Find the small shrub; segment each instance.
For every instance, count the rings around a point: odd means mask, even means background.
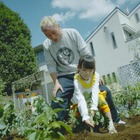
[[[6,93],[4,93],[4,91],[6,83],[0,78],[0,95],[6,95]]]

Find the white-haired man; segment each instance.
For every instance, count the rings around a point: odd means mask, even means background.
[[[48,16],[50,17],[44,17],[41,22],[41,29],[48,39],[45,40],[43,44],[47,67],[50,74],[52,78],[54,83],[53,94],[55,97],[59,97],[63,99],[64,101],[62,104],[58,103],[52,102],[51,106],[53,107],[51,108],[63,108],[64,110],[59,112],[58,115],[58,119],[62,120],[66,119],[67,113],[66,111],[69,107],[69,103],[73,95],[74,87],[73,80],[74,82],[74,75],[77,69],[78,59],[82,56],[89,54],[87,47],[85,42],[77,30],[73,29],[61,29],[59,25],[54,19],[55,18]]]

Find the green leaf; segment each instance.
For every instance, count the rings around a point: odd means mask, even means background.
[[[47,124],[49,123],[49,120],[47,116],[46,117],[46,112],[45,111],[42,113],[34,119],[33,123],[37,124],[35,123],[40,124],[38,123],[42,124],[40,123]]]
[[[3,115],[4,109],[1,107],[0,108],[0,119]]]
[[[6,128],[6,127],[5,123],[1,120],[0,121],[0,130],[2,130]]]
[[[64,103],[63,99],[58,97],[54,97],[50,99],[52,100],[52,101],[56,103]]]
[[[28,134],[27,138],[29,139],[27,140],[37,140],[35,139],[36,137],[36,132],[32,132],[34,133]]]
[[[59,139],[55,139],[58,140],[66,140],[65,136],[63,135],[59,132],[58,133],[59,135]]]
[[[57,121],[58,124],[62,126],[62,127],[66,129],[66,131],[70,134],[72,134],[72,128],[68,125],[65,123],[61,121]]]
[[[54,122],[53,122],[49,125],[50,129],[51,129],[59,131],[61,127],[59,123],[56,121]]]

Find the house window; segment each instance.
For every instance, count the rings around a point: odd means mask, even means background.
[[[135,16],[136,22],[140,22],[140,19],[138,13],[136,13]]]
[[[45,60],[44,51],[43,50],[36,53],[37,59],[39,63],[40,64],[44,62],[45,62]]]
[[[113,48],[116,49],[117,47],[115,36],[113,32],[111,34],[112,44],[113,42]]]
[[[93,44],[94,43],[90,42],[90,46],[91,50],[93,56],[95,56],[95,52],[94,49]]]
[[[125,30],[124,29],[124,33],[125,35],[126,41],[131,40],[133,38],[132,34]]]

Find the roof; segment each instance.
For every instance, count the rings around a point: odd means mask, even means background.
[[[34,46],[34,51],[37,52],[41,51],[42,49],[43,51],[43,45],[41,44],[39,45],[35,47]]]
[[[129,14],[127,14],[125,13],[117,7],[115,8],[114,9],[103,21],[98,25],[100,26],[96,26],[98,27],[84,40],[87,42],[100,30],[104,25],[105,27],[105,25],[108,21],[109,20],[113,17],[111,16],[115,16],[113,15],[118,12],[128,18],[128,17],[134,13],[134,12],[140,8],[140,3],[133,9],[132,10]]]
[[[135,14],[135,13],[139,8],[140,10],[140,3],[139,3],[134,7],[136,8],[133,8],[129,14],[129,18],[130,17],[134,14]]]

